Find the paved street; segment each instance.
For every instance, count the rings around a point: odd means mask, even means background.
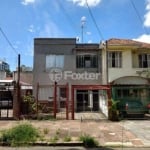
[[[77,147],[46,147],[40,146],[42,147],[37,146],[39,147],[35,146],[37,147],[21,147],[17,148],[13,147],[12,148],[8,147],[0,147],[0,150],[149,150],[149,148],[137,148],[139,149],[135,148],[123,148],[125,147],[121,148],[123,147],[119,148],[91,148]]]
[[[143,145],[148,145],[146,146],[150,145],[150,120],[130,120],[122,122],[123,127],[127,130],[131,131],[135,136],[136,134],[137,140],[137,141],[140,140],[145,144]]]

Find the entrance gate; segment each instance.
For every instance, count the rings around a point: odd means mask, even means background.
[[[99,103],[98,99],[99,93],[98,95],[98,90],[105,90],[108,96],[108,99],[110,99],[110,87],[105,85],[106,86],[100,85],[71,85],[71,89],[69,90],[69,86],[68,83],[63,85],[60,85],[55,82],[53,85],[48,85],[44,86],[38,85],[37,90],[37,104],[43,102],[48,106],[48,102],[50,104],[51,108],[54,118],[69,119],[75,120],[74,119],[75,109],[75,91],[77,91],[77,95],[76,99],[80,99],[76,101],[78,110],[76,111],[81,111],[89,109],[90,110],[97,111],[99,108]],[[70,90],[70,101],[69,98],[69,92]],[[88,95],[88,92],[92,92],[90,93]],[[92,96],[92,98],[88,98],[91,96]],[[51,94],[51,95],[48,94],[52,93]],[[43,98],[43,99],[40,98],[44,97]],[[50,100],[47,99],[50,98]]]
[[[9,82],[4,80],[4,81],[0,83],[0,119],[8,119],[13,118],[13,96],[12,91],[13,89],[12,82]]]

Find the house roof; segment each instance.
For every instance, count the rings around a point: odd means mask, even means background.
[[[150,44],[142,42],[136,41],[129,39],[122,39],[112,38],[113,39],[109,39],[107,42],[108,47],[111,46],[127,46],[139,48],[143,48],[150,49]]]

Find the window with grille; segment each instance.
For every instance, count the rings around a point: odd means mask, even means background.
[[[98,56],[95,54],[78,54],[76,57],[76,67],[79,68],[97,68],[98,66]]]

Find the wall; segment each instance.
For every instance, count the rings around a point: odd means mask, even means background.
[[[109,78],[108,81],[111,82],[121,77],[128,76],[138,76],[137,71],[141,71],[144,69],[142,68],[133,68],[132,65],[133,59],[135,62],[135,58],[133,57],[132,56],[132,51],[130,50],[124,50],[122,54],[122,68],[109,68],[108,71]]]
[[[97,44],[90,45],[90,44],[85,47],[82,46],[84,45],[76,44],[76,39],[52,39],[51,38],[47,39],[41,39],[39,38],[34,40],[34,63],[33,74],[34,76],[33,81],[34,89],[36,89],[36,87],[37,83],[41,84],[46,85],[54,84],[54,81],[50,80],[50,76],[49,78],[50,73],[49,71],[45,69],[46,63],[46,55],[51,54],[63,54],[65,55],[64,62],[64,67],[62,71],[63,75],[64,73],[64,71],[71,71],[74,73],[78,72],[77,71],[76,66],[76,48],[82,49],[87,48],[99,48],[99,45]],[[65,79],[63,78],[62,80],[58,81],[58,84],[66,84],[67,82],[72,85],[74,84],[77,85],[83,84],[86,85],[93,85],[98,84],[96,85],[102,84],[102,80],[101,73],[100,74],[98,70],[99,75],[97,80],[74,80],[70,78],[72,77]],[[102,69],[100,65],[98,69]]]

